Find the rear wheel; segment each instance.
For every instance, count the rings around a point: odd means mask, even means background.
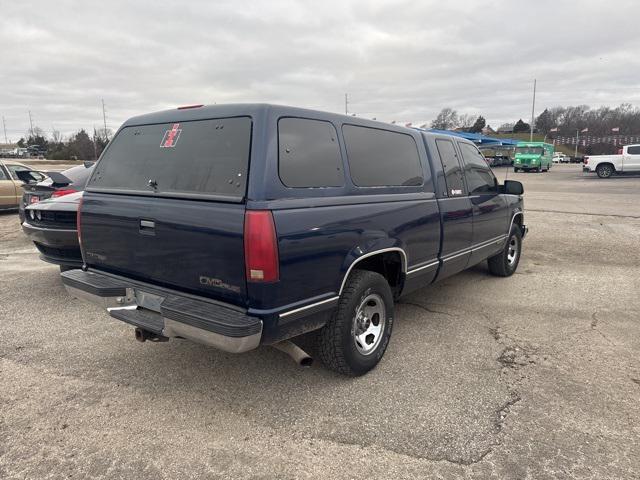
[[[496,276],[507,277],[512,275],[516,270],[518,266],[521,254],[522,240],[522,234],[519,225],[514,224],[509,235],[507,242],[503,250],[494,256],[488,259],[488,265],[490,273]]]
[[[614,171],[613,167],[611,165],[607,164],[602,164],[597,166],[596,171],[597,175],[601,178],[608,178],[612,176]]]
[[[519,168],[515,168],[514,166],[514,173],[517,173],[521,170]]]
[[[362,375],[376,366],[384,354],[390,339],[393,323],[393,296],[387,280],[378,273],[362,270],[355,270],[350,276],[341,295],[338,307],[329,321],[318,333],[317,338],[318,356],[325,366],[339,373],[352,376]]]

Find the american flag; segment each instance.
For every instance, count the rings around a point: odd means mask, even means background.
[[[615,127],[610,130],[613,132],[619,132],[620,130],[620,128],[619,127]]]
[[[589,130],[588,128],[584,128],[582,131],[581,129],[581,133],[585,133],[589,131]]]
[[[551,132],[558,132],[558,128],[556,127],[549,130]]]

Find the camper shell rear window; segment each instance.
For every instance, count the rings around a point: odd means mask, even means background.
[[[87,186],[88,190],[167,196],[201,196],[224,197],[231,199],[241,199],[245,196],[251,144],[252,124],[251,117],[237,117],[134,126],[124,127],[112,141],[98,163]]]

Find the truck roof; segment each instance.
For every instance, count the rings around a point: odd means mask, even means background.
[[[323,111],[281,105],[262,103],[238,103],[234,104],[222,104],[175,108],[141,115],[133,117],[124,122],[123,126],[164,123],[208,119],[219,117],[249,116],[258,117],[274,113],[279,116],[306,117],[331,121],[336,120],[359,124],[366,124],[380,128],[410,130],[406,127],[367,119],[360,117],[351,116]]]
[[[249,116],[256,118],[264,117],[274,114],[278,116],[286,116],[317,119],[322,120],[347,123],[395,131],[414,132],[418,131],[424,135],[431,136],[440,136],[445,134],[414,128],[358,117],[323,111],[282,105],[263,103],[237,103],[235,104],[221,104],[176,108],[131,117],[122,124],[121,128],[139,125],[158,124],[199,120],[228,117]],[[471,142],[460,137],[455,138],[460,141]]]

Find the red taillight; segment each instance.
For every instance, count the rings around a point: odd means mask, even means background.
[[[81,231],[81,212],[83,200],[83,197],[81,196],[78,203],[78,206],[76,218],[76,225],[78,240],[80,248],[81,250],[82,248]]]
[[[51,196],[53,197],[51,198],[55,198],[63,196],[74,193],[77,193],[77,190],[71,189],[61,189],[54,191]]]
[[[271,211],[249,210],[245,212],[244,237],[245,260],[246,276],[248,282],[274,282],[279,280],[279,261],[276,232],[273,217]]]

